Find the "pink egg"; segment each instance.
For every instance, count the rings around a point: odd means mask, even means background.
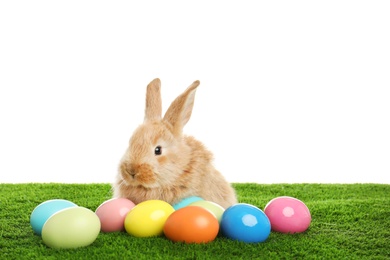
[[[303,232],[307,230],[311,222],[311,216],[310,212],[308,208],[301,200],[291,197],[286,196],[282,196],[273,199],[267,203],[264,209],[265,214],[266,214],[270,221],[272,230],[277,232],[286,233],[298,233]]]
[[[128,212],[136,205],[131,200],[124,198],[114,198],[104,202],[96,209],[95,214],[99,217],[101,224],[101,232],[107,232],[124,231],[124,221]]]

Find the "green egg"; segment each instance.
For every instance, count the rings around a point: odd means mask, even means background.
[[[204,200],[202,201],[197,201],[190,204],[190,206],[198,206],[203,208],[207,210],[214,215],[217,219],[220,224],[221,220],[223,214],[225,210],[223,207],[218,204],[211,201],[208,201]]]
[[[88,246],[95,241],[100,231],[101,225],[98,216],[92,211],[83,207],[71,207],[59,211],[53,215],[47,220],[42,229],[42,237],[43,241],[47,246],[58,249],[63,248],[75,248]]]

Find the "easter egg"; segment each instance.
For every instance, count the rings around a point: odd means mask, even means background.
[[[163,234],[163,229],[165,222],[170,215],[175,211],[173,207],[168,203],[164,201],[160,200],[148,200],[140,203],[133,207],[128,213],[125,219],[124,224],[126,232],[129,234],[136,237],[147,237],[158,236]]]
[[[197,206],[186,206],[188,207],[181,208],[172,213],[167,220],[164,226],[164,233],[167,238],[175,242],[196,243],[206,243],[214,240],[218,234],[219,230],[219,225],[218,221],[214,215],[209,211],[201,207]]]
[[[49,200],[42,202],[42,203],[35,207],[30,216],[30,223],[34,232],[39,235],[41,235],[43,226],[48,219],[55,213],[63,209],[71,207],[75,207],[78,206],[74,203],[70,201],[63,199],[51,199],[53,200]]]
[[[220,223],[222,216],[225,210],[223,207],[218,204],[211,201],[201,200],[199,201],[194,202],[188,205],[191,206],[198,206],[203,208],[209,211],[216,217],[219,223]]]
[[[282,196],[273,199],[267,203],[264,209],[265,214],[267,215],[271,223],[271,227],[273,231],[284,233],[299,233],[303,232],[307,230],[311,222],[311,215],[309,210],[307,206],[300,200],[296,198],[287,196]]]
[[[176,211],[177,210],[181,208],[185,207],[194,202],[204,200],[200,197],[196,196],[190,196],[192,197],[188,197],[183,199],[177,203],[173,205],[173,207]]]
[[[96,209],[95,214],[99,217],[101,224],[101,231],[105,232],[124,231],[124,220],[128,213],[135,205],[131,200],[124,198],[114,198],[104,202]]]
[[[94,212],[84,207],[73,207],[64,209],[54,214],[47,220],[42,229],[42,240],[47,246],[58,249],[63,248],[75,248],[88,246],[95,241],[100,231],[100,220]]]
[[[226,209],[222,217],[221,222],[221,230],[223,235],[231,239],[241,241],[248,243],[254,243],[261,242],[265,241],[268,237],[271,231],[271,225],[269,220],[265,213],[260,209],[253,205],[242,203],[238,203]]]

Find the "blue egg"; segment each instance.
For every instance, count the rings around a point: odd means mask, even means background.
[[[253,205],[242,203],[238,203],[226,209],[222,216],[221,223],[221,228],[222,234],[228,238],[235,240],[242,241],[248,243],[253,243],[262,242],[266,240],[270,234],[271,230],[271,225],[269,220],[265,213],[260,209]]]
[[[52,199],[54,200],[50,200],[43,202],[36,207],[33,211],[30,216],[30,223],[34,232],[39,235],[41,235],[43,226],[48,219],[55,213],[63,209],[77,206],[76,204],[70,201],[62,199]]]
[[[173,207],[176,211],[177,210],[184,207],[188,206],[188,205],[197,201],[204,200],[200,197],[196,196],[192,196],[190,197],[184,198],[184,199],[177,203],[173,205]]]

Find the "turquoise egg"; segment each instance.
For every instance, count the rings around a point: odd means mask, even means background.
[[[35,234],[41,235],[43,226],[48,219],[54,214],[59,211],[66,208],[78,206],[74,203],[70,201],[62,199],[51,199],[53,200],[48,200],[38,205],[32,212],[30,216],[30,223]]]

